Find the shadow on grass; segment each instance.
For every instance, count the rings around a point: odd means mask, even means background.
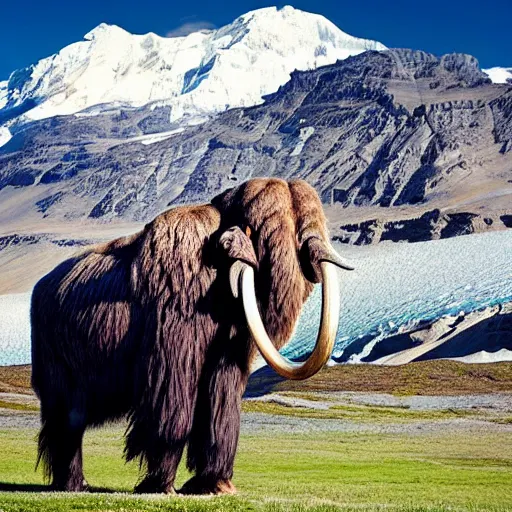
[[[36,492],[54,492],[50,485],[36,484],[20,484],[1,482],[0,480],[0,492],[25,492],[29,493]],[[109,494],[123,492],[116,490],[112,489],[103,487],[91,487],[85,492],[94,493],[102,493]]]
[[[51,491],[50,486],[39,484],[19,484],[0,482],[0,492],[47,492]]]

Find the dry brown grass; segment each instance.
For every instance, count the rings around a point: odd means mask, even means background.
[[[31,375],[31,365],[20,365],[18,366],[10,366],[6,367],[0,366],[0,392],[4,392],[26,394],[32,394],[30,379]]]
[[[389,393],[399,395],[454,395],[496,393],[512,393],[512,363],[468,364],[453,361],[438,360],[413,363],[401,366],[353,365],[342,365],[326,368],[307,381],[280,381],[274,387],[274,391],[322,391],[326,392],[341,391]]]
[[[412,363],[401,366],[351,365],[341,365],[323,369],[320,373],[306,381],[280,381],[273,386],[273,391],[316,392],[344,391],[389,393],[397,395],[456,395],[494,393],[512,393],[512,363],[468,364],[443,360]],[[23,366],[0,367],[0,392],[13,392],[31,394],[30,376],[31,368],[28,364]],[[258,379],[251,379],[250,388],[258,388]]]

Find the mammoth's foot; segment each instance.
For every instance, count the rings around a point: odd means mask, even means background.
[[[211,477],[194,476],[186,482],[178,492],[179,494],[190,495],[200,495],[211,494],[218,495],[235,494],[237,491],[230,479],[219,479]]]
[[[167,482],[162,482],[161,479],[148,475],[135,487],[134,492],[138,494],[154,493],[177,494],[172,484]]]
[[[50,487],[52,491],[73,492],[86,492],[90,490],[89,486],[87,482],[84,478],[72,478],[65,482],[54,481]]]

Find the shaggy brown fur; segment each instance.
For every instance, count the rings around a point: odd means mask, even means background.
[[[286,182],[278,179],[254,179],[216,197],[210,205],[174,208],[160,215],[138,234],[116,240],[63,263],[38,282],[32,295],[32,383],[41,401],[42,428],[39,437],[39,455],[56,489],[77,491],[86,488],[82,470],[82,438],[85,428],[127,415],[129,419],[125,451],[127,459],[140,458],[146,468],[145,476],[135,489],[141,492],[172,492],[177,466],[188,444],[188,467],[197,474],[182,488],[186,493],[233,492],[232,477],[240,423],[240,406],[255,351],[250,340],[240,302],[232,297],[228,283],[229,266],[238,258],[256,267],[256,293],[268,333],[280,348],[290,337],[303,304],[318,279],[318,261],[310,262],[306,241],[312,237],[327,241],[325,218],[316,192],[303,181]],[[230,228],[228,245],[218,244],[220,236]]]

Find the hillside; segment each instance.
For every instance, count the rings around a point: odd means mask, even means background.
[[[381,52],[370,51],[319,69],[293,73],[290,81],[256,107],[232,109],[198,126],[170,121],[170,107],[112,107],[94,116],[59,116],[30,123],[0,149],[0,223],[15,225],[21,219],[25,221],[146,221],[166,207],[185,202],[205,201],[222,189],[260,175],[305,179],[315,186],[329,210],[334,235],[342,241],[355,241],[347,233],[364,231],[368,224],[415,219],[426,213],[424,240],[510,226],[512,183],[512,84],[493,84],[472,56],[455,54],[438,57],[419,51],[394,50]],[[394,226],[377,225],[372,231],[387,232]]]

